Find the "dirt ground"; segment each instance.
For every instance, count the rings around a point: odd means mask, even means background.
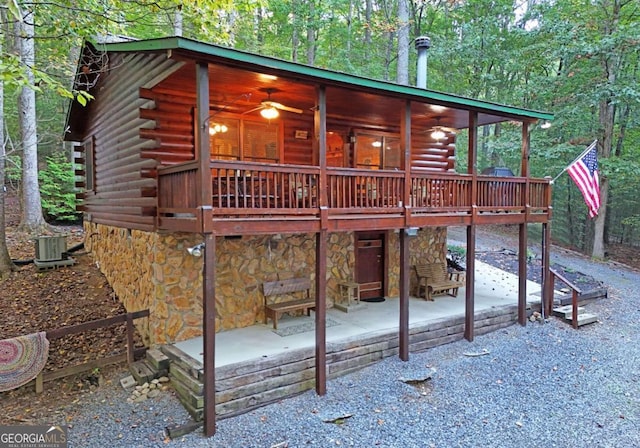
[[[39,271],[33,263],[21,264],[0,286],[0,339],[63,327],[125,313],[124,308],[88,253],[81,248],[69,255],[76,260],[76,265],[53,270]],[[80,396],[96,387],[96,371],[45,383],[43,394],[35,394],[33,382],[12,391],[0,393],[0,424],[19,424],[49,415],[62,405],[72,403]],[[49,371],[80,364],[89,360],[122,353],[126,350],[126,332],[124,324],[51,340],[48,360],[44,371]],[[10,197],[7,206],[7,240],[11,258],[15,260],[32,260],[35,255],[35,244],[31,236],[17,231],[16,227],[19,222],[19,209],[15,197]],[[48,234],[61,234],[67,236],[67,248],[72,249],[82,243],[84,235],[81,226],[54,226]],[[100,369],[102,376],[127,368],[120,366]],[[142,346],[141,338],[136,335],[136,346]]]

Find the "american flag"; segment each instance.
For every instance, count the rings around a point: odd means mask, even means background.
[[[567,169],[569,175],[573,180],[582,194],[589,211],[589,216],[592,218],[597,215],[600,205],[600,194],[598,168],[597,153],[597,141],[594,141],[585,151],[582,155],[571,164]]]

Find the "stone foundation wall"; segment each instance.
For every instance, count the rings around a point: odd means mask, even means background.
[[[202,335],[202,258],[189,255],[186,249],[201,242],[201,236],[189,234],[160,234],[85,223],[86,245],[127,311],[149,308],[150,318],[136,324],[146,342],[152,345],[171,343]],[[315,234],[286,235],[277,234],[236,238],[217,237],[216,242],[216,332],[249,326],[264,320],[262,282],[299,277],[309,277],[315,294]],[[328,235],[327,284],[327,306],[331,308],[338,298],[338,282],[354,279],[355,247],[354,233],[332,233]],[[410,241],[411,264],[443,260],[446,253],[446,228],[426,228]],[[399,253],[398,234],[390,231],[387,239],[388,295],[392,297],[399,295]]]
[[[153,276],[154,250],[156,243],[157,235],[153,233],[125,229],[96,224],[84,221],[85,247],[91,253],[97,265],[108,281],[118,298],[129,312],[151,308],[154,293]],[[151,343],[150,332],[150,326],[151,318],[135,319],[135,325],[146,343]]]
[[[411,268],[410,279],[410,292],[414,294],[417,283],[417,278],[414,270],[413,265],[421,263],[445,262],[447,248],[446,243],[447,232],[445,227],[427,227],[419,230],[416,237],[411,237],[409,241],[409,246],[410,258],[409,263]],[[400,275],[400,255],[399,234],[395,232],[389,232],[387,237],[388,283],[388,295],[391,297],[398,297],[400,293],[399,289]]]
[[[202,242],[201,236],[189,234],[161,234],[118,228],[85,222],[86,245],[120,300],[129,312],[149,308],[151,317],[136,325],[146,342],[152,345],[171,343],[202,335],[202,258],[189,255],[186,249]],[[312,283],[312,295],[315,288],[315,234],[293,235],[247,236],[240,238],[228,238],[220,237],[216,239],[216,331],[250,326],[264,320],[262,284],[267,281],[308,276]],[[337,286],[339,281],[351,278],[355,262],[353,234],[330,234],[328,244],[327,277],[327,306],[331,308],[338,295]]]
[[[447,243],[447,231],[446,227],[428,227],[419,230],[416,237],[410,239],[410,266],[412,266],[410,280],[410,290],[412,294],[416,294],[417,284],[417,277],[413,265],[423,263],[433,263],[437,262],[446,263]]]

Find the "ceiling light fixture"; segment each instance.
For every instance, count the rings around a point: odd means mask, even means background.
[[[278,110],[274,107],[266,107],[261,110],[260,113],[262,117],[269,120],[277,118],[279,114]]]
[[[214,135],[218,133],[225,133],[228,131],[228,127],[226,125],[217,123],[211,123],[209,127],[209,133],[210,135]]]
[[[540,127],[543,129],[547,129],[551,127],[551,123],[550,122],[545,120],[541,125]]]
[[[445,138],[446,135],[445,132],[440,129],[435,129],[431,134],[431,136],[433,139],[438,141]]]

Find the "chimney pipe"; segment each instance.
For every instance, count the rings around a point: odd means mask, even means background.
[[[417,87],[425,89],[427,88],[427,56],[428,50],[431,46],[431,42],[429,37],[425,36],[420,36],[415,39],[415,47],[418,51],[417,70],[417,79],[416,83]]]

